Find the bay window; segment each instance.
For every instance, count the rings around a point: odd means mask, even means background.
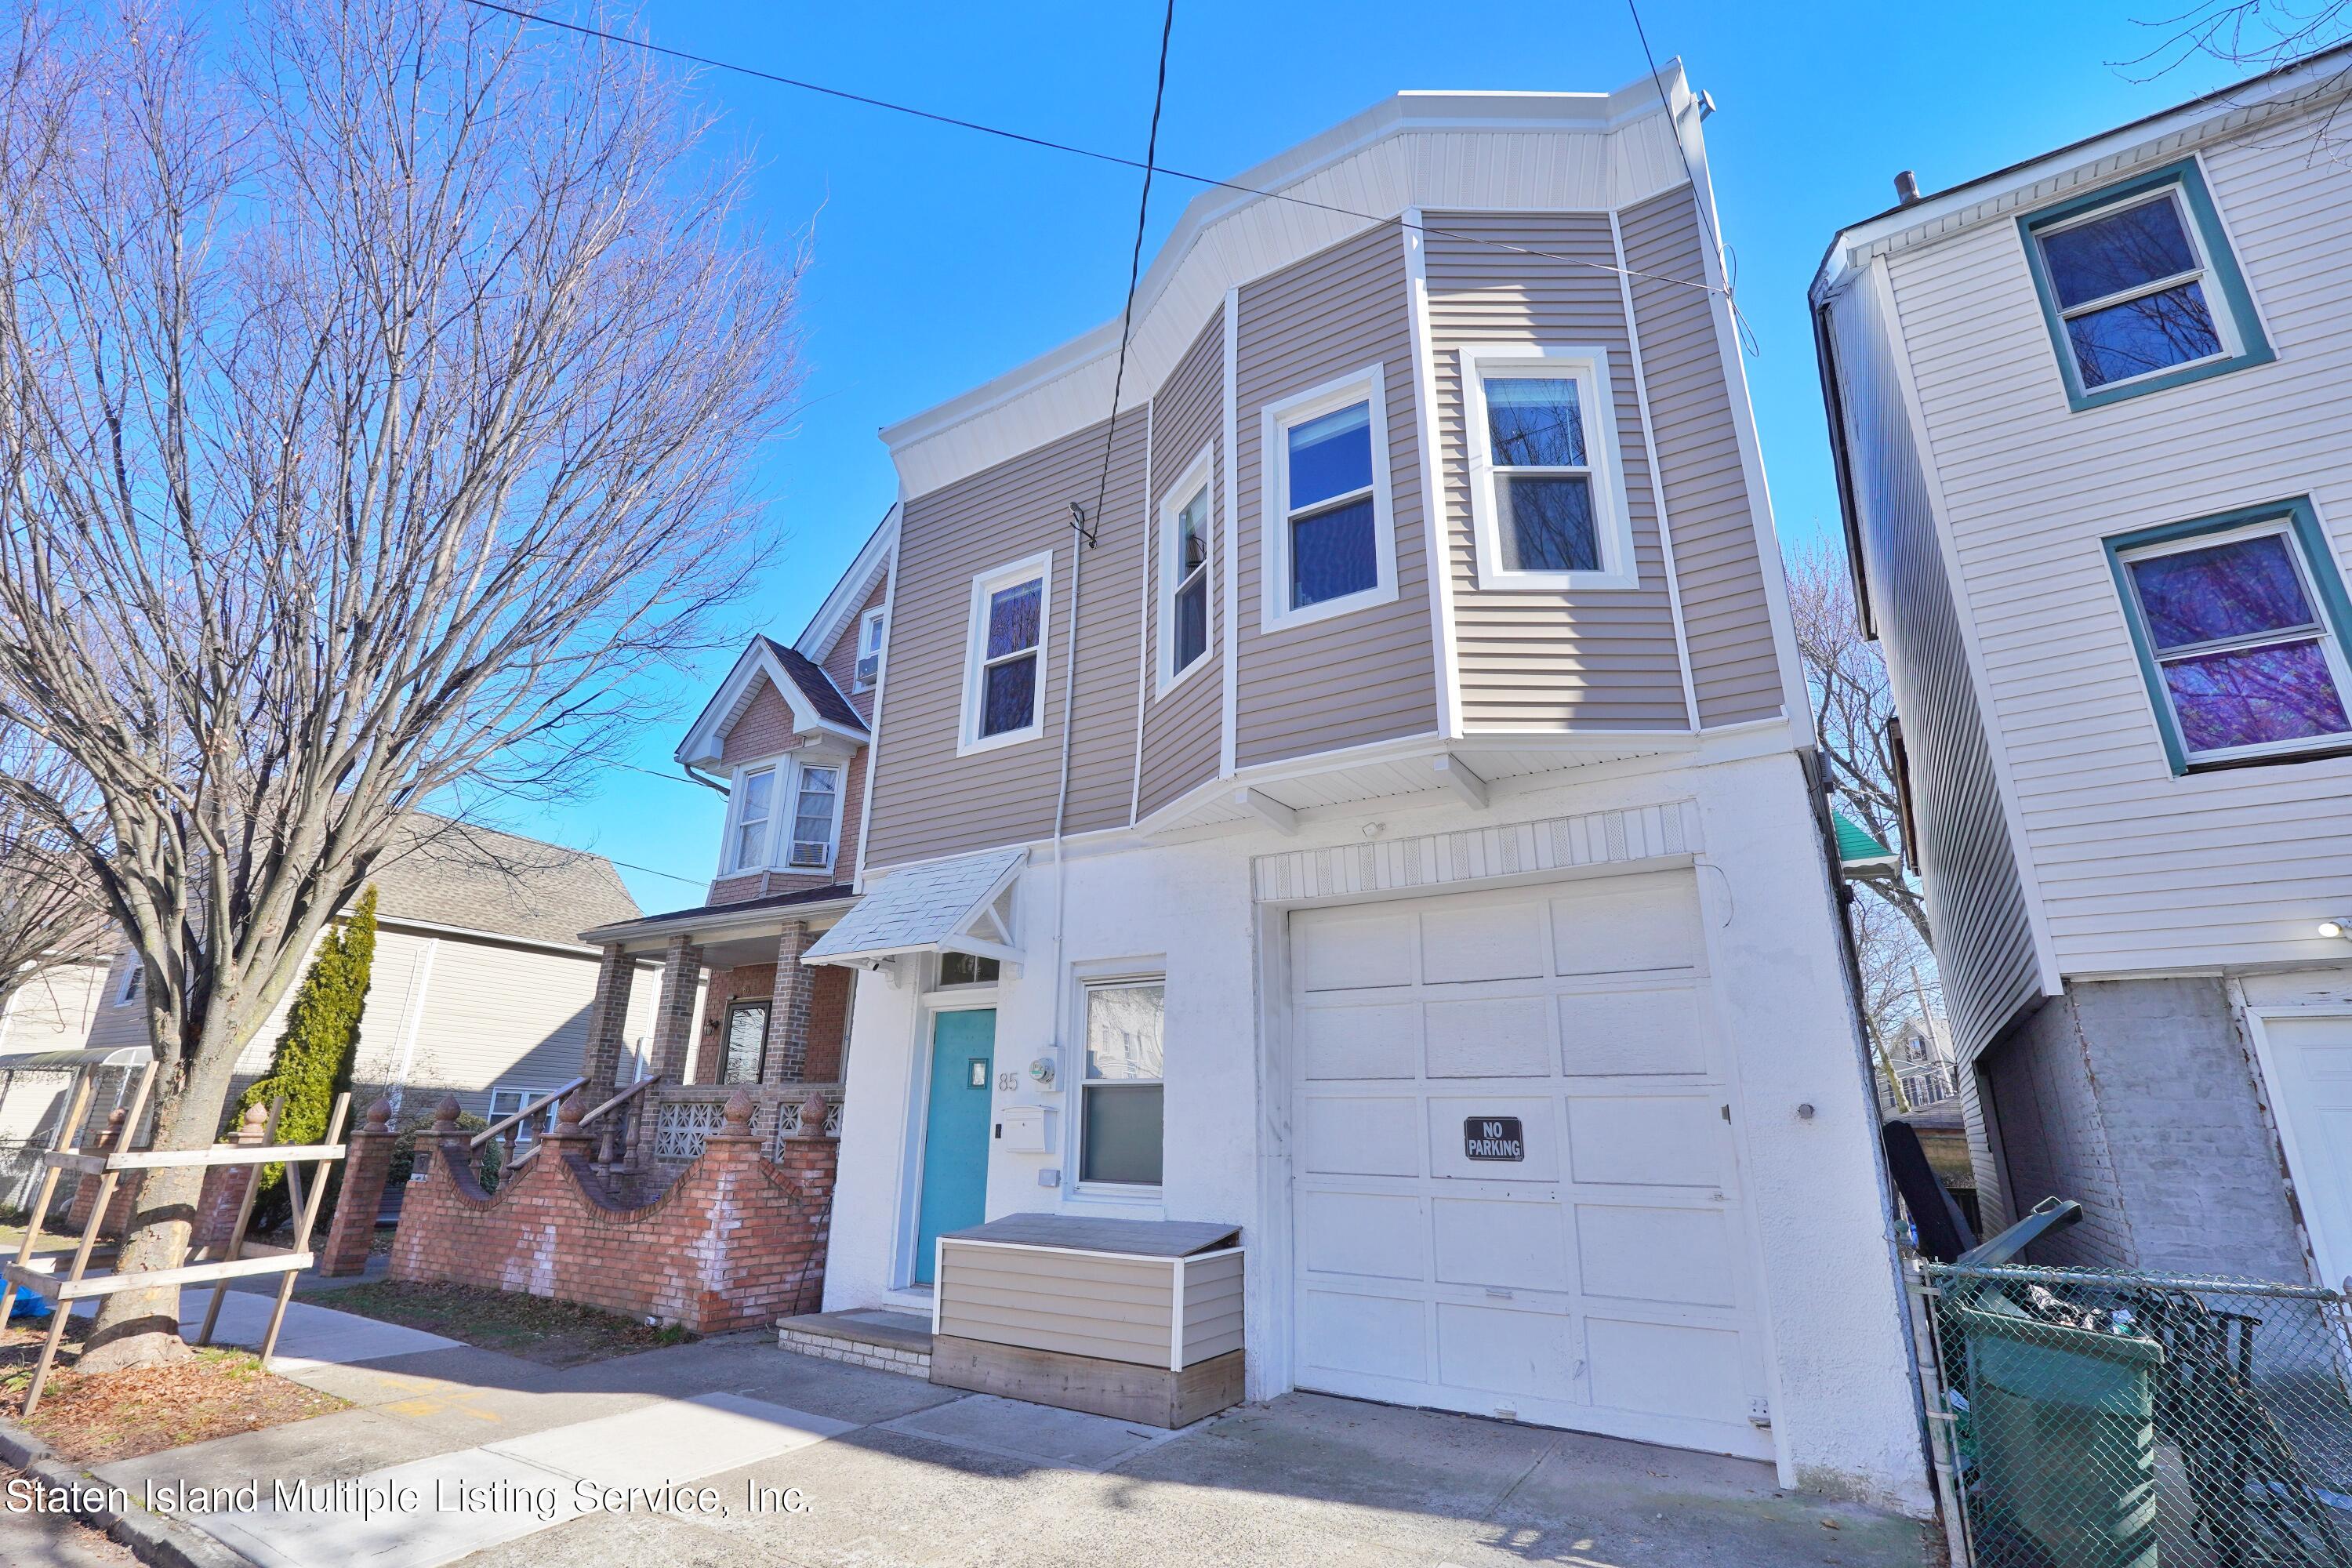
[[[1396,582],[1382,369],[1377,366],[1267,406],[1262,416],[1265,482],[1263,624],[1271,632],[1395,599]]]
[[[1469,484],[1480,587],[1535,589],[1632,588],[1639,584],[1620,464],[1607,350],[1516,344],[1465,347],[1460,353]]]

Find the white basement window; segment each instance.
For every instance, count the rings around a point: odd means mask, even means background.
[[[840,793],[840,770],[837,766],[805,764],[800,766],[788,864],[798,868],[823,868],[833,863]]]
[[[1081,1185],[1153,1190],[1161,1185],[1163,1163],[1164,981],[1154,979],[1089,984],[1085,989],[1086,1062],[1079,1108],[1079,1179]]]
[[[1205,447],[1160,503],[1159,517],[1160,538],[1157,691],[1164,693],[1187,673],[1203,665],[1211,637],[1210,558],[1213,530],[1212,448]]]
[[[975,576],[971,587],[959,754],[968,754],[1038,737],[1043,730],[1045,642],[1052,556],[1049,551]]]
[[[1607,352],[1602,348],[1497,345],[1460,351],[1469,483],[1481,588],[1552,589],[1631,588],[1638,585],[1628,510],[1619,464]]]
[[[1266,470],[1261,546],[1266,565],[1262,594],[1263,625],[1270,632],[1395,600],[1397,591],[1382,370],[1379,365],[1266,406],[1262,416],[1262,439]]]

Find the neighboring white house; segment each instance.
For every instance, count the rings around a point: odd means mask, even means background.
[[[929,1310],[939,1237],[1016,1213],[1240,1228],[1244,1281],[1215,1321],[1241,1343],[1252,1398],[1302,1388],[1605,1433],[1777,1461],[1784,1480],[1924,1510],[1927,1493],[1869,1075],[1844,966],[1806,706],[1716,234],[1697,99],[1675,68],[1615,93],[1401,93],[1194,201],[1142,281],[1116,419],[1118,321],[885,431],[901,480],[855,905],[804,955],[857,970],[825,1305]],[[993,1308],[1005,1343],[1097,1357],[1140,1332],[1118,1311],[1042,1285],[1013,1247]]]
[[[425,1114],[447,1093],[476,1115],[503,1114],[577,1076],[597,973],[599,952],[577,941],[581,928],[635,916],[638,909],[608,861],[594,855],[436,817],[419,817],[374,868],[379,931],[354,1068],[354,1116],[379,1090],[391,1094],[404,1121]],[[87,1043],[95,1047],[145,1044],[137,966],[126,955],[110,968]],[[238,1059],[240,1082],[266,1071],[299,976]],[[624,1035],[627,1052],[642,1062],[659,986],[640,981]],[[647,963],[641,974],[656,977],[659,964]]]
[[[1902,204],[1837,235],[1811,290],[1854,573],[1894,680],[1914,819],[1987,1226],[2056,1194],[2084,1203],[2086,1223],[2044,1245],[2042,1258],[2336,1283],[2352,1273],[2352,630],[2343,563],[2352,535],[2352,167],[2341,155],[2351,55],[2342,49],[1922,198],[1905,176]]]

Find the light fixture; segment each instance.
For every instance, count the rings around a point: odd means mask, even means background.
[[[2322,938],[2343,939],[2352,940],[2352,915],[2326,918],[2316,925],[2316,933]]]

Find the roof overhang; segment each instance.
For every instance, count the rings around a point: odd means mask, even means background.
[[[88,1068],[145,1066],[152,1058],[149,1047],[142,1045],[0,1054],[0,1072],[32,1071],[71,1071]]]
[[[628,952],[657,956],[672,940],[683,937],[698,947],[781,934],[785,924],[795,921],[827,922],[852,908],[857,900],[845,888],[836,885],[800,894],[782,895],[730,905],[716,905],[656,914],[582,931],[581,942],[601,948],[616,946]]]
[[[792,710],[794,732],[833,737],[852,745],[863,745],[870,739],[865,731],[821,717],[764,637],[753,637],[673,754],[681,766],[715,770],[723,764],[723,743],[728,730],[753,698],[758,680],[764,676]]]
[[[873,584],[896,542],[900,508],[894,502],[793,646],[803,657],[821,664],[870,594]]]
[[[877,969],[908,955],[958,952],[1017,966],[1025,956],[1013,938],[1012,888],[1028,857],[1024,846],[899,867],[871,886],[852,910],[803,955],[803,962]]]

